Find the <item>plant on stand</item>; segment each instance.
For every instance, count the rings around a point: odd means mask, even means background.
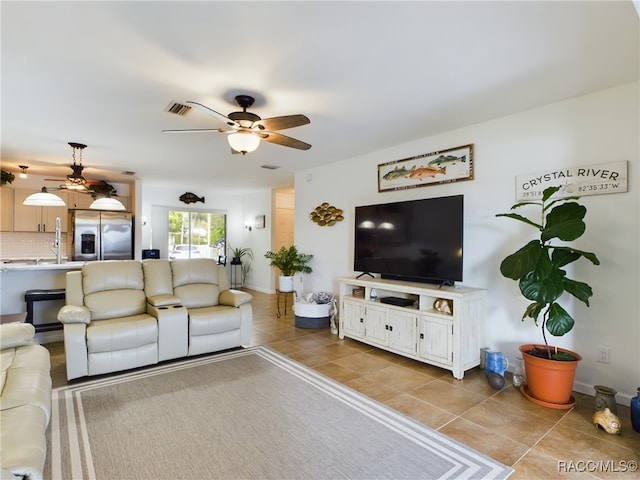
[[[586,283],[568,278],[564,267],[584,257],[596,266],[600,263],[595,254],[577,249],[569,245],[551,245],[553,239],[570,242],[580,238],[586,230],[584,219],[587,209],[575,201],[580,197],[552,198],[562,187],[557,186],[545,188],[541,201],[528,201],[515,204],[510,208],[513,210],[528,206],[536,206],[539,215],[533,220],[517,213],[503,213],[495,216],[512,218],[533,227],[540,232],[538,237],[501,261],[500,270],[503,276],[518,281],[520,292],[530,303],[522,316],[522,320],[528,317],[541,327],[544,346],[528,345],[519,346],[523,355],[528,383],[521,391],[532,401],[554,408],[569,408],[576,402],[571,402],[571,394],[575,372],[580,355],[561,348],[549,346],[546,333],[556,336],[564,335],[573,329],[576,320],[557,302],[565,292],[589,306],[589,299],[593,295],[592,288]],[[546,372],[545,367],[551,368],[550,372]],[[564,387],[558,384],[564,380]],[[546,376],[538,377],[539,373]]]
[[[251,261],[242,262],[242,258],[246,256],[249,260],[253,260],[254,257],[252,249],[248,247],[240,247],[232,248],[230,247],[229,249],[232,255],[231,265],[241,265],[241,287],[243,287],[247,276],[251,266]]]
[[[282,292],[289,292],[293,291],[293,277],[295,273],[312,273],[312,269],[308,264],[313,257],[313,255],[301,253],[294,244],[289,247],[282,246],[277,252],[269,251],[265,253],[265,257],[270,261],[270,266],[279,269],[281,273],[279,280],[279,290]]]

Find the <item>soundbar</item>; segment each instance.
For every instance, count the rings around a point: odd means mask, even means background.
[[[380,303],[389,304],[396,306],[407,307],[412,305],[416,301],[413,299],[398,297],[389,296],[380,298]]]

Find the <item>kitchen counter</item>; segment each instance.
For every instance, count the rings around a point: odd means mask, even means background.
[[[2,269],[6,271],[19,270],[34,270],[38,271],[49,270],[74,270],[79,269],[84,265],[85,261],[63,261],[59,264],[55,263],[55,260],[37,260],[21,260],[3,261],[1,265]]]
[[[38,289],[57,289],[66,287],[66,273],[73,270],[80,270],[85,262],[81,261],[68,261],[56,265],[55,259],[40,259],[40,263],[36,265],[36,259],[23,259],[1,264],[2,270],[0,274],[0,314],[5,315],[26,312],[25,294],[27,290]],[[57,323],[57,312],[64,304],[64,300],[54,300],[34,303],[34,323],[44,324],[49,323]],[[62,330],[36,333],[35,340],[40,343],[48,343],[62,340]]]

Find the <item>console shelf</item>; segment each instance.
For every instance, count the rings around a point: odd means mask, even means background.
[[[359,279],[343,277],[338,279],[340,283],[340,297],[341,311],[339,325],[339,338],[347,337],[426,363],[450,370],[456,379],[462,379],[465,371],[480,364],[480,349],[484,342],[484,289],[464,287],[441,287],[418,283],[383,279]],[[400,306],[380,302],[385,297],[407,299],[408,306]],[[439,298],[441,303],[447,303],[447,308],[436,309],[434,305]],[[361,292],[364,288],[364,296],[354,295],[354,291]],[[372,289],[377,294],[376,300],[371,299]]]

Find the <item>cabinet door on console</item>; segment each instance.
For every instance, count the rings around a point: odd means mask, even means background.
[[[365,308],[365,339],[373,343],[379,344],[383,346],[387,346],[389,337],[388,308],[372,305],[367,305]]]
[[[351,336],[362,338],[364,334],[364,328],[363,309],[362,302],[345,300],[344,299],[340,316],[341,335],[340,338],[343,338],[345,334]]]
[[[453,331],[453,322],[450,320],[427,315],[420,316],[419,337],[419,355],[424,358],[443,364],[452,365]]]
[[[412,355],[416,354],[417,344],[416,340],[417,324],[417,317],[416,313],[393,310],[389,312],[389,347],[400,352]]]

